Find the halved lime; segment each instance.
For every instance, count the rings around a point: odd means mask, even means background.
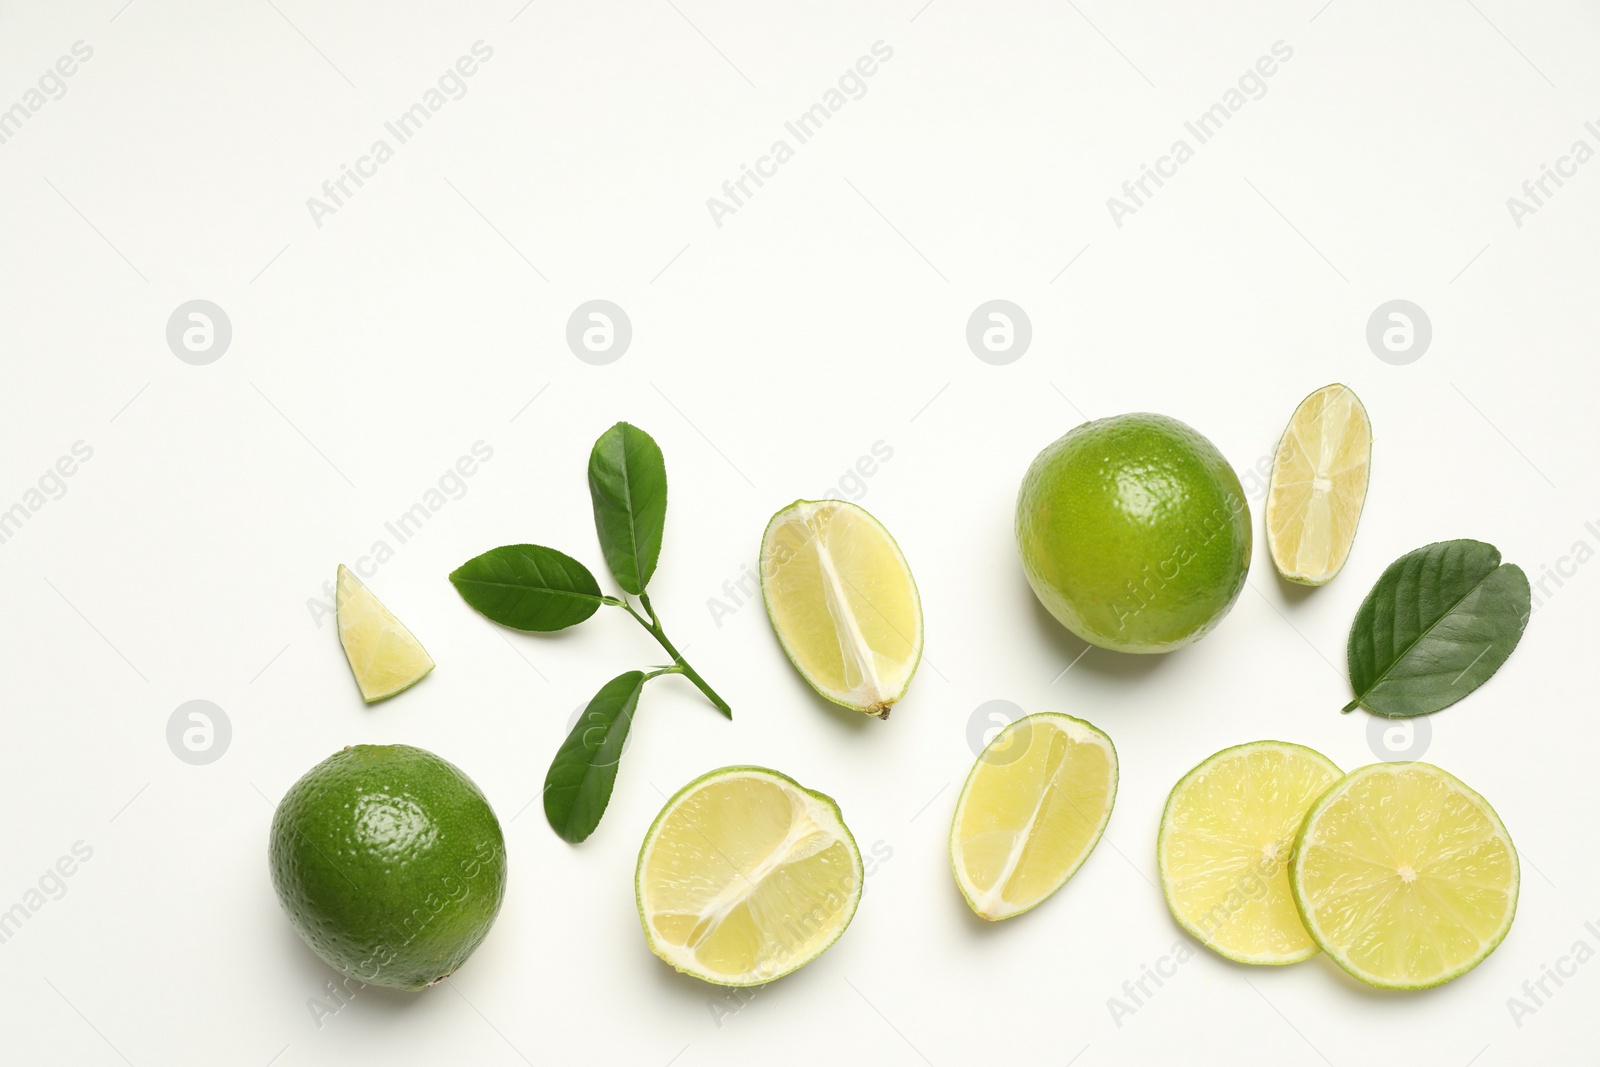
[[[1266,509],[1268,544],[1275,567],[1287,581],[1315,586],[1327,583],[1343,568],[1352,546],[1368,487],[1372,431],[1366,411],[1354,392],[1340,383],[1315,390],[1298,405],[1281,439],[1274,464]]]
[[[1114,803],[1118,773],[1116,752],[1109,738],[1091,724],[1064,714],[1039,713],[1016,720],[999,733],[979,756],[959,796],[951,830],[951,862],[958,888],[975,913],[987,920],[1001,920],[1026,912],[1060,890],[1085,861],[1104,832]]]
[[[714,770],[689,783],[667,802],[644,839],[636,872],[636,900],[650,950],[678,970],[717,985],[746,986],[768,982],[805,965],[833,944],[851,922],[860,899],[863,881],[861,856],[834,800],[772,770],[737,765]]]
[[[888,531],[860,506],[838,500],[797,501],[775,514],[764,532],[761,551],[761,586],[769,617],[786,654],[807,682],[829,701],[886,719],[892,705],[904,695],[919,662],[923,643],[921,607],[917,589],[904,556]]]
[[[385,699],[410,687],[434,669],[434,662],[416,638],[370,591],[347,567],[340,565],[337,572],[336,591],[336,611],[338,635],[363,698],[368,704]]]
[[[1308,747],[1276,741],[1259,741],[1224,749],[1203,761],[1177,782],[1168,799],[1158,832],[1157,860],[1167,903],[1179,924],[1213,951],[1244,964],[1280,965],[1303,961],[1319,951],[1300,921],[1289,885],[1286,863],[1308,807],[1342,775],[1329,759]]]
[[[1517,853],[1498,815],[1482,797],[1453,776],[1429,763],[1379,763],[1355,770],[1329,789],[1312,807],[1297,839],[1290,867],[1290,885],[1306,930],[1336,963],[1358,979],[1384,988],[1417,989],[1440,985],[1477,966],[1504,940],[1515,914],[1520,879]]]

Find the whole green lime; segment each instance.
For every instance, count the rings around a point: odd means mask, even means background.
[[[1087,642],[1116,651],[1140,653],[1166,652],[1194,642],[1211,630],[1232,607],[1245,582],[1251,551],[1251,526],[1248,505],[1235,472],[1212,443],[1188,425],[1160,414],[1132,413],[1081,424],[1042,451],[1029,466],[1018,497],[1015,532],[1026,575],[1036,596],[1058,621]]]
[[[453,973],[483,941],[500,909],[506,882],[504,839],[497,818],[479,788],[456,766],[423,749],[402,745],[346,747],[313,768],[291,787],[279,804],[272,823],[269,856],[273,885],[291,923],[316,954],[342,974],[370,984],[416,991]]]

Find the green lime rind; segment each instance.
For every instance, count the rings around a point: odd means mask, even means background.
[[[1094,852],[1103,836],[1114,807],[1120,780],[1120,763],[1114,743],[1107,733],[1085,720],[1062,713],[1038,712],[1019,718],[997,733],[975,760],[963,784],[952,819],[949,842],[949,856],[953,878],[962,897],[974,913],[987,921],[1002,921],[1016,917],[1034,909],[1061,891]],[[1061,878],[1056,886],[1027,907],[995,919],[990,919],[982,914],[979,906],[968,893],[961,877],[956,857],[957,832],[969,790],[976,772],[984,762],[984,755],[1025,722],[1044,719],[1059,720],[1071,724],[1065,731],[1070,735],[1085,731],[1104,743],[1111,756],[1112,782],[1102,818],[1090,842],[1080,858]]]
[[[924,646],[924,619],[919,591],[909,565],[895,538],[883,524],[863,508],[851,502],[840,500],[819,500],[796,499],[773,514],[764,528],[758,553],[759,582],[764,605],[770,624],[788,660],[811,688],[829,702],[866,714],[887,718],[890,708],[905,696],[919,666]],[[917,637],[905,683],[891,699],[868,705],[858,704],[839,698],[818,682],[802,665],[776,621],[768,589],[765,553],[768,537],[774,525],[789,512],[800,505],[821,505],[828,503],[846,506],[854,509],[877,527],[892,545],[904,568],[917,614]]]
[[[1478,966],[1503,942],[1514,920],[1520,896],[1520,860],[1514,843],[1498,814],[1485,798],[1453,775],[1432,764],[1418,761],[1370,764],[1352,771],[1336,782],[1312,805],[1296,838],[1290,859],[1290,883],[1297,910],[1307,931],[1331,960],[1354,978],[1374,987],[1390,990],[1411,991],[1433,988],[1457,978]],[[1330,945],[1325,935],[1308,914],[1299,877],[1299,862],[1306,835],[1318,816],[1356,780],[1370,774],[1387,772],[1396,767],[1423,768],[1439,776],[1479,804],[1505,842],[1514,877],[1511,903],[1501,927],[1492,938],[1486,940],[1479,952],[1473,959],[1459,967],[1426,980],[1413,983],[1391,982],[1365,972],[1351,962],[1338,946]]]
[[[805,787],[791,777],[769,768],[753,765],[731,765],[709,771],[690,781],[667,800],[647,831],[636,862],[635,881],[636,908],[647,943],[651,951],[676,971],[714,985],[739,988],[764,985],[790,974],[816,959],[835,944],[852,922],[860,902],[864,884],[863,866],[857,842],[845,822],[838,804],[831,796]],[[854,892],[848,901],[834,937],[787,969],[769,976],[742,981],[684,968],[658,948],[643,906],[643,884],[644,862],[666,816],[677,807],[682,798],[712,780],[753,775],[778,780],[821,802],[834,815],[852,859],[855,878]]]
[[[1204,638],[1230,612],[1247,582],[1253,536],[1248,503],[1236,473],[1211,440],[1181,421],[1155,413],[1137,412],[1082,423],[1040,451],[1030,463],[1015,500],[1014,534],[1024,573],[1038,600],[1057,621],[1086,642],[1118,652],[1148,655],[1172,651]]]
[[[368,984],[415,991],[448,977],[472,955],[491,929],[505,895],[506,855],[501,827],[483,793],[459,768],[425,750],[403,745],[359,745],[339,751],[310,770],[287,791],[275,810],[269,838],[269,869],[279,901],[294,928],[317,955],[340,973]]]
[[[1181,790],[1197,775],[1224,757],[1245,751],[1269,748],[1295,751],[1313,757],[1332,771],[1336,781],[1344,776],[1342,770],[1322,753],[1303,745],[1275,740],[1261,740],[1227,747],[1207,757],[1182,776],[1169,793],[1158,828],[1156,858],[1163,896],[1174,919],[1180,927],[1209,949],[1229,960],[1243,964],[1262,966],[1284,966],[1308,960],[1318,954],[1320,948],[1315,944],[1303,952],[1268,958],[1247,955],[1230,951],[1181,914],[1172,897],[1167,869],[1167,845],[1173,806]]]
[[[1328,389],[1337,387],[1345,390],[1367,419],[1369,442],[1368,462],[1366,468],[1367,477],[1361,489],[1361,505],[1356,514],[1356,528],[1359,532],[1359,521],[1364,512],[1367,494],[1370,489],[1371,469],[1371,419],[1364,404],[1352,388],[1339,381],[1319,388],[1306,395],[1296,406],[1275,450],[1271,479],[1275,481],[1278,470],[1278,458],[1282,453],[1284,443],[1300,410],[1311,398]],[[1262,506],[1264,529],[1268,546],[1268,554],[1277,572],[1286,582],[1310,588],[1318,588],[1329,583],[1340,573],[1348,562],[1349,550],[1338,568],[1320,582],[1286,572],[1278,562],[1270,531],[1265,526],[1271,495],[1271,481],[1269,481],[1267,496]]]

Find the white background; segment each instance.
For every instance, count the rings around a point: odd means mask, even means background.
[[[1507,1005],[1600,922],[1593,832],[1599,523],[1593,471],[1599,162],[1585,166],[1518,228],[1505,203],[1600,119],[1593,7],[1486,0],[1124,5],[637,2],[312,5],[304,0],[111,0],[0,7],[0,108],[11,106],[80,39],[94,56],[0,148],[0,509],[18,502],[77,440],[94,454],[0,549],[7,696],[0,762],[0,909],[20,901],[79,840],[94,853],[0,950],[0,1048],[8,1062],[171,1064],[414,1064],[1051,1063],[1506,1064],[1592,1060],[1600,963],[1586,962],[1531,1015]],[[1129,1016],[1107,1004],[1182,939],[1153,883],[1155,826],[1170,784],[1215,749],[1264,736],[1310,744],[1348,768],[1374,760],[1364,714],[1345,716],[1344,638],[1360,597],[1396,555],[1449,536],[1490,540],[1534,579],[1587,543],[1496,678],[1433,719],[1427,755],[1491,799],[1523,851],[1522,906],[1507,941],[1470,976],[1421,995],[1369,991],[1320,958],[1285,970],[1243,969],[1202,950]],[[1244,472],[1269,453],[1301,396],[1338,379],[1363,396],[1378,435],[1367,511],[1346,572],[1310,595],[1285,590],[1258,540],[1249,586],[1226,621],[1199,645],[1159,659],[1085,650],[1034,604],[1011,545],[1013,493],[1032,455],[1085,417],[1158,410],[1197,426]],[[272,806],[296,777],[343,744],[421,744],[466,768],[500,812],[509,847],[510,891],[492,936],[449,984],[415,996],[367,989],[319,1027],[310,1006],[333,973],[304,948],[276,905],[265,860]],[[744,1002],[673,972],[647,951],[632,903],[635,852],[663,797],[707,768],[766,763],[836,797],[864,850],[883,850],[852,928],[827,955]],[[502,632],[468,609],[444,578],[465,558],[507,541],[550,543],[603,572],[582,471],[591,441],[617,418],[648,428],[667,454],[672,502],[653,598],[681,648],[736,708],[730,724],[678,679],[650,687],[605,822],[577,849],[549,831],[536,797],[572,711],[615,672],[660,661],[660,651],[619,611],[554,637]],[[925,599],[927,653],[909,694],[886,724],[824,705],[785,662],[759,604],[715,620],[708,602],[753,564],[767,516],[796,497],[827,494],[877,441],[892,449],[860,498],[900,539]],[[992,699],[1088,717],[1117,742],[1122,785],[1106,838],[1068,888],[1032,914],[992,927],[969,914],[948,873],[947,836],[975,709]],[[396,550],[370,582],[438,659],[436,674],[392,703],[362,706],[329,623],[307,604],[381,538]],[[418,135],[319,228],[305,204],[480,39],[494,55]],[[714,224],[705,202],[881,39],[894,57],[735,214]],[[1294,57],[1121,228],[1105,203],[1281,39]],[[635,339],[611,366],[581,363],[564,343],[568,315],[594,297],[626,308]],[[1027,310],[1033,345],[1008,366],[981,363],[963,336],[971,310],[996,297]],[[1400,297],[1427,310],[1435,337],[1416,363],[1382,363],[1364,341],[1373,308]],[[164,339],[169,314],[196,297],[226,309],[234,340],[210,366],[181,363]],[[234,731],[220,760],[192,767],[167,748],[167,718],[191,698],[217,702]],[[480,440],[494,457],[405,545],[384,530]]]

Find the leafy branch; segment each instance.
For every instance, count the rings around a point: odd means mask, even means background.
[[[471,607],[498,624],[525,631],[552,632],[586,621],[603,606],[620,607],[645,629],[672,659],[672,665],[647,672],[631,671],[612,679],[595,695],[553,760],[546,779],[544,806],[552,827],[568,842],[581,842],[596,828],[610,798],[623,746],[645,682],[665,674],[682,674],[722,713],[731,720],[731,708],[689,664],[668,637],[646,591],[659,559],[667,499],[666,471],[661,449],[646,432],[625,422],[618,422],[598,438],[589,458],[588,479],[597,534],[606,564],[625,596],[605,595],[591,572],[577,560],[553,548],[529,544],[501,546],[467,561],[450,574],[450,581]]]

